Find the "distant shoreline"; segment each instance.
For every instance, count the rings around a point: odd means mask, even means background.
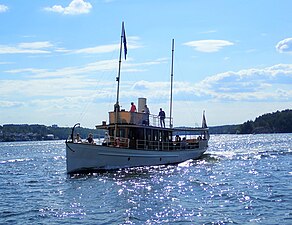
[[[288,109],[282,111],[278,111],[271,113],[265,114],[256,118],[255,121],[248,121],[242,124],[234,125],[229,125],[215,126],[209,127],[210,134],[261,134],[284,133],[292,133],[292,110]],[[36,124],[31,125],[25,124],[6,124],[0,127],[0,142],[19,141],[35,141],[58,140],[66,140],[70,136],[72,131],[70,127],[59,127],[56,125],[48,126]],[[93,134],[95,138],[104,136],[104,131],[102,130],[92,129],[79,127],[75,127],[75,132],[80,134],[83,139],[85,139],[89,133]],[[191,135],[195,133],[187,133]]]

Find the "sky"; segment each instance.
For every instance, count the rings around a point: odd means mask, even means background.
[[[260,115],[292,108],[292,1],[288,0],[168,0],[44,0],[40,1],[0,0],[0,124],[43,124],[49,126],[55,124],[63,127],[72,126],[79,121],[83,127],[92,128],[96,125],[108,120],[108,112],[113,110],[116,98],[118,66],[122,24],[124,20],[127,43],[127,59],[122,58],[119,101],[122,109],[129,110],[132,100],[137,106],[139,97],[146,98],[151,114],[157,115],[161,106],[170,116],[171,42],[175,40],[174,58],[173,115],[174,126],[200,126],[203,112],[205,110],[208,126],[239,124],[254,119]]]

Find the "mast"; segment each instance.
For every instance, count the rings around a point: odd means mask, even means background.
[[[171,91],[170,96],[170,125],[169,125],[171,129],[173,127],[172,120],[172,101],[173,95],[172,97],[173,87],[173,69],[174,53],[174,39],[172,39],[172,54],[171,69],[171,88],[170,93]]]
[[[118,76],[116,77],[117,85],[117,89],[116,102],[114,106],[115,116],[115,123],[114,138],[116,138],[117,133],[116,135],[118,120],[118,113],[120,110],[119,102],[119,98],[120,80],[121,68],[122,56],[122,52],[123,44],[124,42],[124,46],[125,60],[126,58],[127,51],[126,42],[125,31],[124,26],[124,22],[122,22],[122,28],[121,35],[120,48],[119,59]]]
[[[122,29],[121,36],[120,47],[119,60],[118,75],[116,78],[117,83],[118,81],[117,86],[117,90],[116,101],[115,110],[119,105],[119,95],[120,79],[121,64],[122,58],[121,60],[122,54],[122,46],[124,35],[124,22],[122,22]]]

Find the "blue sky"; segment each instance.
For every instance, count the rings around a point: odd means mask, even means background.
[[[71,126],[78,122],[85,127],[92,127],[104,120],[108,120],[108,111],[112,110],[116,99],[116,81],[121,30],[121,22],[125,22],[128,50],[127,60],[122,62],[120,104],[124,109],[129,110],[131,101],[137,103],[138,97],[145,97],[152,114],[157,114],[161,106],[169,116],[171,40],[175,38],[174,77],[174,125],[200,125],[203,111],[205,109],[208,124],[212,126],[243,123],[265,113],[292,108],[292,18],[291,13],[292,1],[288,0],[195,0],[169,1],[139,0],[58,0],[42,1],[0,0],[0,25],[1,29],[0,42],[0,124],[17,123]]]

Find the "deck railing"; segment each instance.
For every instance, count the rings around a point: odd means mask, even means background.
[[[118,137],[114,138],[113,136],[109,136],[108,138],[104,140],[103,145],[114,147],[129,148],[130,139],[121,137]]]
[[[159,150],[170,150],[183,149],[181,150],[188,149],[192,149],[197,148],[199,147],[199,143],[196,139],[192,139],[184,142],[183,141],[179,142],[167,141],[163,142],[159,141],[154,141],[140,140],[136,140],[136,148],[139,149]]]
[[[161,126],[160,119],[158,115],[142,113],[140,112],[135,112],[119,111],[118,113],[118,117],[117,121],[118,123],[127,124],[143,125],[148,126],[154,126],[159,127]],[[109,122],[110,124],[114,124],[116,121],[116,113],[114,112],[109,112]],[[170,127],[170,117],[167,117],[164,119],[165,127],[168,128]]]
[[[104,142],[104,145],[121,148],[133,148],[143,150],[147,150],[147,149],[151,150],[155,150],[159,151],[164,150],[173,150],[182,149],[180,150],[199,148],[199,140],[197,139],[189,139],[185,141],[176,142],[174,141],[151,141],[138,139],[134,144],[130,146],[130,139],[126,138],[118,137],[117,136],[115,140],[112,136],[108,139],[109,140]]]

